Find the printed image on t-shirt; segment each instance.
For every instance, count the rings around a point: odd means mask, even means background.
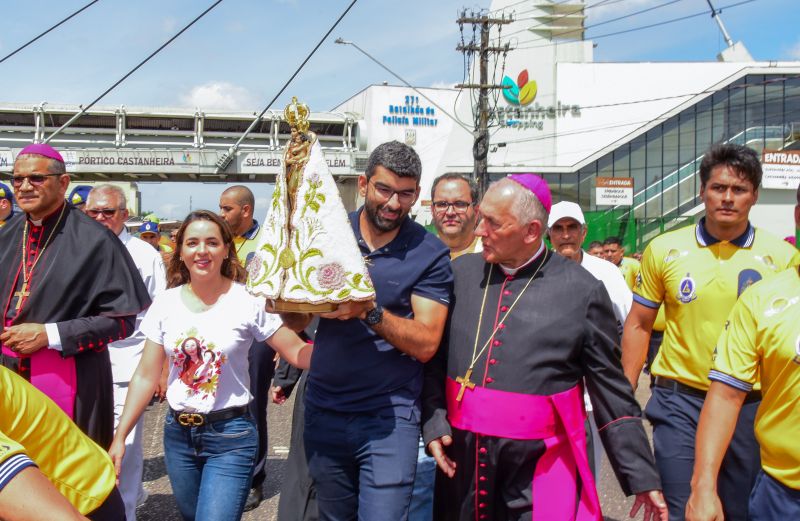
[[[177,340],[173,349],[173,366],[178,369],[178,378],[187,388],[187,397],[200,395],[201,399],[213,398],[216,394],[223,365],[227,362],[227,357],[215,347],[214,343],[206,342],[194,328],[188,331]]]

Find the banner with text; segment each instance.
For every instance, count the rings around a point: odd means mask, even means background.
[[[633,178],[611,177],[596,177],[596,206],[631,206],[633,203],[633,189],[634,187]]]
[[[762,167],[763,171],[762,182],[762,188],[796,190],[800,182],[800,150],[786,150],[782,151],[770,150],[765,149],[762,154]]]

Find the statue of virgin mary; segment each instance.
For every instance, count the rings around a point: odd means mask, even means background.
[[[309,108],[294,97],[283,113],[291,129],[291,136],[284,152],[282,170],[277,179],[261,238],[256,254],[248,265],[247,287],[251,293],[273,300],[275,309],[284,312],[323,312],[335,310],[338,304],[349,301],[373,300],[375,293],[366,265],[357,244],[344,206],[334,180],[328,169],[321,147],[314,133],[309,131]]]

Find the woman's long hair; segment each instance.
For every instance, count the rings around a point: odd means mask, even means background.
[[[168,289],[188,283],[191,279],[188,269],[182,260],[181,255],[186,227],[193,222],[202,220],[212,222],[218,226],[224,244],[228,250],[228,254],[221,267],[221,275],[236,282],[246,282],[247,275],[238,258],[234,242],[234,238],[229,226],[223,219],[213,212],[206,210],[198,210],[190,213],[183,222],[177,233],[176,240],[176,249],[167,266],[167,275]]]

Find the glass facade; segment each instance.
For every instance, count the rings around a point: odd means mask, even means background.
[[[699,176],[698,171],[702,155],[712,144],[729,142],[747,145],[760,153],[764,148],[782,149],[800,138],[800,75],[776,75],[748,75],[730,84],[582,168],[579,172],[568,174],[550,174],[545,176],[553,189],[554,202],[565,200],[575,201],[590,212],[606,212],[614,222],[614,233],[623,236],[635,236],[637,249],[654,236],[682,220],[681,216],[698,205]],[[630,177],[634,179],[634,207],[597,207],[594,200],[596,176],[613,177]]]

